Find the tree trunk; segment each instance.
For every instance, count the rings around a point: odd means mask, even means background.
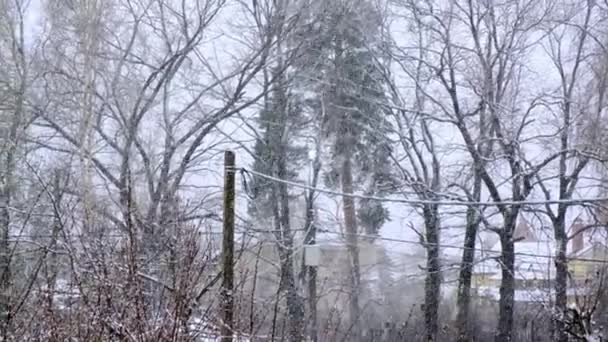
[[[302,283],[307,282],[308,309],[309,313],[308,318],[309,322],[308,327],[308,333],[309,337],[312,342],[317,342],[317,289],[316,285],[317,277],[317,266],[306,266],[302,262]],[[313,195],[309,194],[306,207],[306,222],[304,227],[307,232],[304,242],[305,245],[315,245],[316,241],[316,225],[314,221]],[[318,173],[318,169],[315,169],[315,180]],[[316,179],[313,183],[313,186],[316,186]]]
[[[47,299],[48,309],[51,314],[53,313],[53,304],[58,272],[59,268],[58,261],[58,255],[55,250],[61,229],[60,207],[63,194],[62,191],[63,191],[61,183],[61,171],[56,171],[54,176],[53,189],[53,205],[54,209],[53,220],[53,224],[51,232],[51,239],[50,243],[51,249],[48,254],[47,269],[47,286],[48,292]]]
[[[511,342],[512,340],[514,301],[515,282],[514,273],[514,263],[515,259],[514,248],[513,233],[516,221],[516,215],[509,215],[510,217],[505,220],[505,226],[500,235],[500,240],[502,251],[500,258],[502,279],[499,292],[500,293],[499,308],[499,318],[495,342]]]
[[[351,330],[354,336],[353,340],[358,339],[358,321],[360,316],[359,307],[360,279],[360,265],[359,258],[358,239],[357,235],[358,231],[357,227],[355,203],[353,198],[349,196],[344,196],[343,201],[343,211],[346,230],[346,235],[347,247],[350,257],[349,283],[350,287],[349,297],[350,317]],[[342,192],[350,194],[353,193],[352,166],[350,156],[345,153],[341,173]]]
[[[567,279],[568,275],[567,250],[567,238],[565,232],[565,228],[564,215],[558,215],[558,222],[555,222],[555,234],[557,245],[557,251],[555,263],[556,268],[555,291],[556,291],[555,302],[556,310],[559,316],[555,320],[555,334],[554,339],[558,342],[568,342],[568,334],[566,331],[565,323],[561,316],[566,313],[567,303]]]
[[[302,298],[298,295],[296,277],[294,269],[293,248],[293,237],[290,225],[289,196],[287,185],[282,182],[278,184],[280,207],[280,218],[282,238],[279,248],[281,261],[281,270],[286,293],[286,297],[289,325],[289,341],[299,342],[303,340],[304,336],[304,304]],[[287,170],[285,145],[281,144],[278,149],[277,164],[278,178],[283,179],[287,179]]]
[[[10,320],[10,281],[11,277],[10,262],[9,234],[10,220],[10,192],[6,189],[2,189],[0,208],[0,270],[1,274],[0,279],[0,335],[2,336],[2,340],[8,340],[8,328]]]
[[[470,292],[473,266],[475,255],[475,245],[479,225],[478,212],[478,208],[472,206],[467,208],[466,221],[466,225],[464,247],[459,276],[459,280],[457,296],[457,314],[456,323],[458,336],[457,339],[458,342],[465,342],[469,341],[469,321],[468,323],[470,304]],[[473,200],[479,200],[481,187],[481,179],[476,173],[473,192]]]
[[[308,336],[312,342],[317,342],[318,335],[317,318],[317,288],[316,284],[317,278],[317,266],[305,266],[305,255],[303,253],[299,277],[300,283],[307,288],[308,303],[307,303],[309,312],[307,317],[308,321]],[[311,186],[306,195],[305,222],[303,228],[306,233],[304,239],[304,245],[312,246],[316,244],[316,235],[315,208],[314,204],[315,196],[314,188],[316,188],[321,167],[320,156],[321,154],[320,149],[321,145],[317,142],[314,161],[312,163],[312,173]]]
[[[289,334],[288,341],[299,342],[304,340],[304,311],[302,298],[298,295],[293,266],[292,248],[286,248],[289,246],[280,246],[279,250],[281,261],[281,274],[283,281],[282,285],[286,292],[286,303],[288,314],[288,328]]]
[[[10,303],[11,299],[10,290],[11,286],[10,249],[10,245],[9,241],[11,217],[10,209],[14,182],[13,178],[14,174],[15,162],[14,158],[17,132],[17,128],[14,124],[14,135],[11,131],[5,158],[3,183],[0,191],[0,334],[3,340],[7,340],[9,327],[11,318],[11,310]]]
[[[0,302],[0,335],[6,342],[8,335],[11,318],[11,269],[10,265],[11,261],[9,237],[10,237],[10,226],[11,220],[10,209],[15,183],[14,179],[16,170],[16,155],[19,144],[19,135],[23,120],[26,85],[25,81],[27,77],[25,66],[25,58],[23,54],[23,38],[18,42],[21,49],[19,64],[24,68],[20,77],[19,91],[16,94],[14,112],[10,122],[10,129],[7,136],[3,137],[5,150],[1,151],[3,159],[3,163],[0,167],[1,180],[0,187]]]
[[[317,277],[317,268],[311,265],[308,269],[308,303],[310,312],[309,319],[309,335],[311,342],[317,342],[318,331],[317,322],[317,308],[316,310],[317,302],[317,289],[316,285]]]
[[[457,341],[462,342],[469,341],[469,325],[468,321],[470,301],[470,293],[473,265],[475,254],[475,244],[478,224],[470,219],[475,220],[475,208],[469,208],[467,211],[467,224],[465,234],[465,240],[459,276],[459,280],[457,296],[457,315],[456,322],[458,334]]]
[[[425,218],[425,233],[427,256],[426,264],[427,268],[425,283],[425,306],[424,311],[425,319],[426,341],[437,341],[438,323],[438,310],[440,293],[441,279],[439,255],[439,242],[438,209],[437,205],[428,205],[423,209]]]
[[[288,314],[289,341],[302,341],[303,337],[303,316],[304,318],[303,302],[297,292],[297,288],[293,266],[292,248],[285,246],[279,246],[279,252],[281,271],[282,287],[286,292],[286,303]]]

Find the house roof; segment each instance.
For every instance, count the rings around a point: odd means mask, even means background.
[[[584,221],[578,217],[573,222],[568,231],[571,238],[568,244],[567,253],[570,257],[579,257],[587,253],[595,246],[599,245],[604,246],[608,246],[608,236],[604,227],[594,227],[591,229],[585,229],[576,236],[572,237],[576,232],[575,225],[579,224],[585,228],[588,228],[585,226],[593,225],[593,223],[588,221]],[[582,247],[580,247],[576,250],[574,250],[574,239],[580,238],[582,242]]]
[[[556,244],[549,236],[540,241],[528,222],[522,217],[519,221],[513,237],[523,239],[515,243],[515,279],[554,279],[555,271],[553,260]],[[497,260],[501,253],[501,247],[500,242],[496,242],[490,249],[476,252],[476,257],[477,263],[474,267],[473,272],[477,274],[484,274],[488,275],[493,279],[501,279],[501,267]],[[595,232],[587,229],[584,233],[584,246],[579,250],[573,253],[572,240],[568,242],[567,254],[571,257],[581,257],[590,251],[598,243],[608,248],[608,237],[601,237]],[[574,225],[580,222],[580,217],[576,216],[568,229],[572,230]]]
[[[513,238],[518,239],[522,239],[529,242],[534,241],[538,241],[538,239],[536,235],[527,220],[522,216],[523,217],[520,217],[519,221],[513,233]]]
[[[568,254],[571,257],[581,257],[583,256],[593,249],[594,247],[599,246],[603,247],[608,249],[608,247],[604,242],[600,241],[586,241],[585,246],[581,249],[573,253]]]

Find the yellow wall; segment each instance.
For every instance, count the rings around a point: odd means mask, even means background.
[[[598,245],[590,249],[585,253],[576,257],[583,259],[588,259],[586,260],[570,260],[569,265],[569,270],[572,276],[575,281],[583,281],[586,279],[592,279],[595,275],[596,272],[599,267],[604,266],[605,263],[601,262],[595,262],[589,261],[594,259],[601,260],[607,260],[607,256],[608,256],[606,248],[600,245]]]
[[[575,280],[584,280],[589,272],[589,266],[592,264],[576,260],[573,260],[568,264],[571,275]]]
[[[493,274],[485,273],[477,273],[472,275],[472,283],[474,287],[484,287],[499,286],[499,281],[495,279],[492,279]]]

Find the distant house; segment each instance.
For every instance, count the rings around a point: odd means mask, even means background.
[[[515,285],[515,301],[523,303],[535,303],[551,301],[554,297],[555,265],[555,251],[556,245],[551,232],[539,237],[538,230],[533,228],[524,217],[521,217],[514,233],[515,261],[514,271]],[[603,260],[608,260],[608,248],[602,238],[591,230],[581,219],[576,218],[570,227],[568,234],[572,237],[568,245],[569,270],[572,281],[567,290],[570,301],[574,301],[574,297],[584,292],[586,281],[593,278],[607,263]],[[499,242],[487,250],[478,251],[473,272],[472,286],[475,293],[480,300],[498,301],[499,297],[499,289],[502,278],[502,269],[498,258],[501,253],[501,246]]]
[[[608,263],[608,248],[606,244],[606,239],[602,237],[599,233],[587,228],[582,220],[578,219],[573,224],[571,230],[573,237],[571,241],[571,247],[569,255],[569,268],[570,274],[574,282],[579,286],[583,285],[588,280],[597,278],[599,272],[603,270]]]
[[[550,280],[554,278],[554,268],[552,258],[554,247],[554,242],[549,239],[539,239],[526,220],[522,218],[516,228],[514,235],[516,241],[515,246],[515,255],[516,253],[514,275],[517,288],[543,287],[549,285]],[[496,288],[500,285],[502,277],[502,269],[498,258],[501,254],[501,246],[500,242],[496,242],[489,250],[481,251],[476,254],[476,263],[473,270],[473,286],[477,288]]]
[[[530,302],[544,301],[542,293],[550,291],[555,275],[555,270],[553,258],[554,244],[551,240],[541,240],[525,239],[515,243],[515,265],[514,269],[515,287],[515,301]],[[479,297],[489,299],[498,299],[498,292],[502,279],[502,269],[498,258],[501,253],[501,243],[496,243],[490,250],[479,254],[478,262],[474,267],[472,285]]]
[[[255,291],[257,296],[270,298],[275,296],[280,279],[280,269],[278,248],[276,243],[269,239],[263,242],[254,243],[244,250],[237,265],[240,274],[248,274],[251,280],[255,276],[257,280]],[[331,292],[345,294],[344,290],[348,283],[350,256],[346,244],[340,241],[327,242],[321,241],[317,244],[320,254],[317,269],[317,280],[319,291]],[[379,280],[378,273],[383,266],[389,267],[382,259],[383,252],[381,244],[364,241],[359,241],[358,245],[360,266],[362,277],[362,285],[374,285]],[[301,270],[304,248],[298,248],[294,254],[293,261],[296,274]],[[336,302],[336,297],[328,295],[329,301]],[[253,282],[248,284],[253,286]]]
[[[405,321],[413,308],[421,310],[424,300],[424,287],[426,258],[424,248],[415,244],[391,243],[378,239],[373,241],[363,240],[358,241],[361,279],[361,294],[359,302],[363,315],[362,320],[371,326],[377,326],[390,321],[394,322]],[[334,325],[347,318],[350,263],[350,255],[345,243],[336,233],[324,237],[321,233],[317,241],[318,261],[317,272],[317,292],[318,296],[317,307],[320,317],[327,317],[329,321],[321,324]],[[280,278],[279,258],[276,244],[268,237],[265,242],[251,243],[243,252],[237,264],[237,274],[247,278],[242,281],[247,290],[255,290],[256,302],[264,303],[273,300],[276,296]],[[444,275],[445,279],[456,279],[458,270],[454,267],[446,267],[459,261],[444,258],[440,261],[446,268]],[[455,300],[455,282],[450,282],[441,289],[444,299]],[[300,271],[306,248],[297,248],[294,263],[296,274]],[[307,295],[306,291],[301,291],[301,295]]]

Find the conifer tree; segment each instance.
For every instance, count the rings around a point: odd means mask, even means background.
[[[380,36],[381,16],[371,2],[363,0],[352,1],[342,0],[321,3],[317,10],[321,18],[310,30],[316,30],[317,44],[311,51],[315,78],[318,84],[317,91],[327,110],[323,125],[331,150],[331,166],[325,175],[326,185],[346,193],[362,192],[370,196],[381,195],[392,187],[389,164],[390,146],[386,140],[390,126],[383,103],[385,94],[381,65],[377,62],[378,48],[382,42]],[[376,235],[389,216],[388,210],[377,201],[361,199],[357,204],[352,196],[343,196],[343,213],[346,230],[346,237],[350,258],[350,319],[355,333],[359,317],[360,269],[358,246],[358,235],[362,233],[371,236]]]

